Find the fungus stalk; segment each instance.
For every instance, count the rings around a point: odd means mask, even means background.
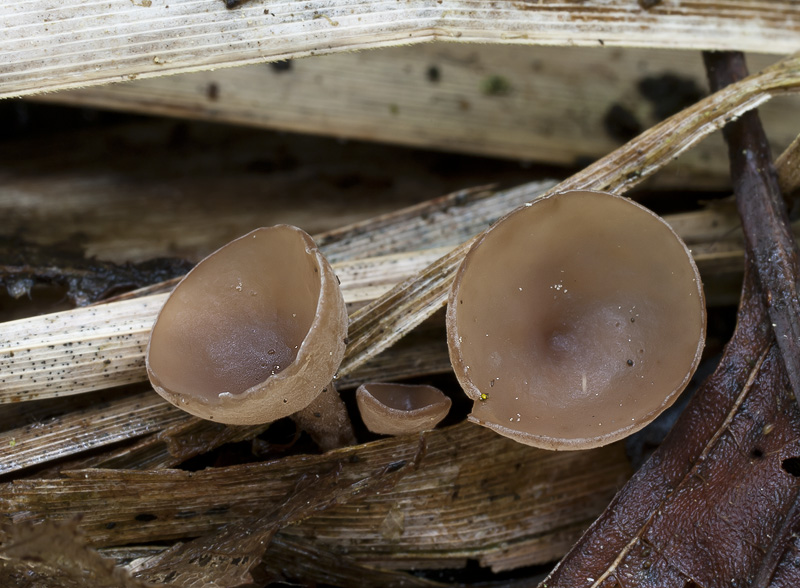
[[[333,382],[330,382],[309,406],[289,416],[300,429],[304,430],[323,451],[349,446],[356,443],[356,439],[346,406],[336,389]]]

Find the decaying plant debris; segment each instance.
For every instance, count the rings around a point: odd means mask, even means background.
[[[262,586],[276,579],[351,585],[441,586],[406,570],[464,566],[469,559],[497,572],[552,562],[562,556],[631,474],[620,444],[584,452],[553,453],[520,445],[465,422],[417,435],[374,441],[321,454],[303,452],[278,459],[192,471],[171,468],[228,443],[252,441],[268,427],[227,427],[193,418],[167,405],[143,387],[143,343],[163,295],[149,295],[1,325],[0,334],[13,345],[0,348],[0,400],[9,403],[0,445],[5,482],[0,487],[0,512],[7,513],[0,557],[0,577],[10,586],[32,577],[42,586],[196,586]],[[763,273],[764,260],[747,250],[747,269],[737,330],[715,375],[704,386],[659,451],[635,476],[542,586],[661,586],[797,585],[795,575],[800,419],[781,350],[773,337],[797,322],[765,294],[779,286]],[[410,367],[402,339],[442,307],[455,270],[474,234],[508,209],[547,190],[602,189],[622,194],[710,133],[776,94],[800,88],[800,56],[791,57],[760,73],[730,85],[639,136],[625,146],[555,187],[538,184],[496,193],[487,190],[464,193],[322,237],[318,241],[337,265],[352,310],[348,349],[338,378],[352,386],[371,370],[392,369],[405,376],[447,370],[445,355]],[[405,252],[398,247],[421,227],[436,229],[422,252]],[[792,190],[797,148],[781,157],[783,187]],[[40,399],[35,423],[20,423],[27,400]],[[786,230],[786,224],[760,219],[755,229]],[[108,386],[132,384],[118,399],[107,393]],[[525,585],[537,584],[536,571],[521,572]],[[753,228],[745,226],[746,244],[752,248]],[[707,248],[709,267],[721,250]],[[743,148],[731,134],[732,150]]]
[[[122,265],[86,258],[84,252],[67,244],[59,244],[45,247],[31,245],[20,240],[2,238],[0,242],[0,287],[5,287],[11,297],[30,296],[32,287],[39,285],[58,285],[66,288],[66,295],[74,305],[81,306],[98,301],[113,294],[146,286],[150,284],[165,281],[184,274],[191,268],[191,264],[181,259],[157,259],[137,264],[130,263]]]

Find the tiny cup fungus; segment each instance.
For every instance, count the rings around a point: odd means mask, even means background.
[[[689,381],[700,360],[705,338],[705,301],[699,274],[686,245],[660,217],[626,198],[599,192],[577,191],[554,194],[517,209],[493,225],[470,249],[456,276],[447,309],[448,346],[456,377],[475,405],[469,419],[517,441],[542,448],[562,450],[595,447],[616,441],[644,427],[672,404]]]
[[[309,235],[296,227],[279,225],[257,229],[231,242],[206,258],[187,274],[174,290],[161,310],[152,331],[146,357],[147,372],[154,389],[172,404],[198,417],[228,424],[257,424],[271,422],[305,409],[326,389],[336,394],[330,383],[343,357],[348,319],[342,294],[334,272]]]
[[[448,414],[452,401],[435,387],[427,385],[409,385],[389,383],[364,383],[356,391],[357,405],[366,427],[373,433],[388,435],[402,435],[432,429]]]

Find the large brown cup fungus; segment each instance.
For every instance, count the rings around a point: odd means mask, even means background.
[[[705,338],[705,303],[699,274],[686,246],[662,218],[628,199],[605,193],[580,191],[555,194],[520,208],[498,221],[473,245],[458,272],[447,308],[448,342],[453,367],[463,389],[475,402],[470,419],[520,442],[547,449],[580,449],[608,444],[641,429],[672,403],[689,381],[699,361]]]
[[[285,225],[273,227],[257,229],[223,247],[199,263],[176,287],[160,312],[153,328],[146,358],[147,371],[154,389],[171,403],[196,416],[228,424],[257,424],[270,422],[303,410],[325,389],[335,392],[329,385],[343,357],[348,320],[343,297],[334,272],[310,237],[300,229]]]

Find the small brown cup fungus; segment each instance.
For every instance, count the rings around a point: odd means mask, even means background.
[[[435,387],[427,385],[409,385],[389,383],[364,383],[356,391],[357,405],[366,427],[373,433],[388,435],[402,435],[432,429],[448,414],[452,401]]]
[[[295,227],[280,225],[257,229],[229,243],[199,263],[176,287],[160,312],[153,328],[146,356],[147,371],[154,389],[172,404],[198,417],[228,424],[257,424],[270,422],[305,409],[328,386],[336,372],[344,354],[348,319],[342,294],[334,272],[309,235]]]
[[[522,443],[549,449],[580,449],[608,444],[641,429],[672,403],[688,383],[699,361],[705,338],[705,304],[699,273],[685,244],[660,217],[628,199],[605,193],[578,191],[555,194],[519,208],[496,223],[472,246],[459,270],[448,302],[447,321],[450,357],[459,383],[475,403],[470,419]]]

